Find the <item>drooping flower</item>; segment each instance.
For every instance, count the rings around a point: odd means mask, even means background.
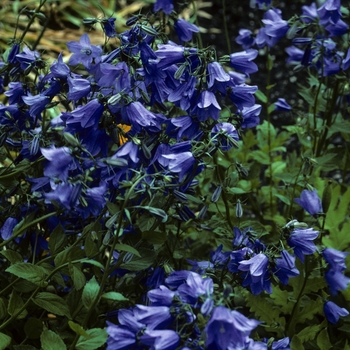
[[[83,64],[85,68],[89,68],[93,62],[98,63],[102,54],[102,49],[99,47],[91,44],[89,38],[87,34],[83,34],[79,42],[80,43],[72,41],[67,43],[67,48],[74,54],[70,57],[69,64],[74,65],[81,63]]]
[[[175,350],[179,344],[180,338],[178,334],[173,330],[151,330],[147,329],[140,337],[140,342],[148,346],[152,346],[148,349],[159,350]]]
[[[155,132],[160,130],[160,123],[158,118],[155,114],[148,110],[139,102],[135,101],[122,108],[121,113],[123,121],[124,122],[129,125],[133,128],[131,130],[135,133],[141,132],[143,128],[150,131]]]
[[[22,101],[23,99],[24,103],[30,106],[29,111],[30,117],[34,117],[38,116],[41,112],[45,110],[46,105],[50,102],[50,98],[47,96],[39,94],[40,95],[32,96],[22,96]]]
[[[247,75],[258,71],[258,69],[257,65],[253,62],[252,61],[257,57],[258,53],[258,51],[254,49],[248,49],[248,50],[241,52],[234,53],[230,54],[230,63],[232,67],[242,72]]]
[[[219,112],[221,109],[220,105],[218,103],[214,93],[209,91],[202,91],[198,99],[198,101],[195,107],[194,109],[193,107],[192,113],[196,115],[199,121],[203,122],[204,121],[208,119],[209,117],[215,120],[219,119]]]
[[[323,4],[317,11],[318,14],[320,18],[320,22],[323,26],[324,25],[330,22],[334,24],[336,24],[340,18],[341,16],[341,12],[340,10],[341,4],[340,0],[328,0],[323,3]]]
[[[68,78],[67,80],[69,88],[68,95],[68,100],[72,100],[76,101],[82,98],[87,96],[90,92],[91,90],[91,86],[90,82],[86,79],[77,76],[73,78],[69,77]]]
[[[250,49],[255,43],[255,38],[252,36],[253,32],[247,29],[240,29],[239,31],[239,35],[236,39],[236,42],[241,45],[244,50]]]
[[[278,100],[279,101],[275,102],[275,110],[278,111],[290,111],[292,108],[286,101],[284,98],[278,98]]]
[[[325,274],[325,279],[330,289],[331,294],[335,296],[338,292],[339,291],[345,290],[348,286],[350,282],[350,278],[345,276],[342,271],[331,269],[329,269]]]
[[[112,17],[110,18],[104,19],[101,21],[103,29],[107,37],[112,38],[116,36],[117,35],[114,22],[116,21],[116,18]]]
[[[73,185],[68,183],[64,183],[55,186],[52,191],[44,194],[45,200],[53,201],[63,206],[65,209],[70,210],[75,208],[78,202],[81,192],[82,188],[82,184]]]
[[[314,1],[310,6],[305,6],[307,5],[302,6],[302,11],[301,20],[306,23],[309,23],[315,20],[318,16],[316,4]]]
[[[286,34],[289,28],[288,22],[282,19],[281,15],[281,11],[278,9],[269,9],[264,15],[264,19],[261,21],[266,25],[263,32],[266,38],[266,42],[269,47],[273,47],[279,40],[281,38]]]
[[[260,322],[253,319],[248,319],[237,311],[231,311],[225,307],[221,306],[217,306],[213,311],[210,319],[205,327],[205,331],[208,336],[206,342],[207,349],[213,348],[220,350],[226,350],[232,347],[232,349],[241,349],[246,348],[245,345],[247,338],[252,330],[258,326]]]
[[[282,250],[281,254],[281,258],[277,258],[275,262],[276,262],[276,267],[274,271],[274,273],[280,280],[283,284],[287,285],[290,277],[298,276],[300,273],[298,269],[296,268],[295,264],[295,260],[296,258],[290,254],[286,250]]]
[[[18,220],[16,218],[12,217],[8,217],[4,223],[0,230],[0,234],[3,240],[6,240],[12,237],[14,227],[18,224]]]
[[[253,294],[256,295],[260,294],[265,289],[268,293],[272,292],[269,273],[268,270],[268,265],[269,261],[266,255],[262,253],[260,253],[247,260],[243,260],[239,262],[238,269],[242,271],[247,271],[246,276],[244,276],[243,286],[247,286],[249,285]]]
[[[307,189],[303,190],[300,196],[300,198],[296,198],[293,200],[297,203],[305,210],[311,215],[315,215],[320,213],[323,211],[322,206],[321,200],[318,196],[317,191],[316,189],[312,190],[314,191],[306,190]]]
[[[183,19],[179,18],[174,24],[174,28],[180,40],[180,42],[187,42],[192,40],[193,34],[193,33],[197,33],[199,32],[199,28],[195,25]]]
[[[346,269],[346,264],[345,262],[346,256],[350,254],[350,252],[342,252],[337,250],[333,248],[325,248],[322,254],[325,260],[329,265],[331,269],[339,271],[345,271]]]
[[[230,123],[224,122],[216,124],[213,128],[212,127],[211,134],[212,142],[216,144],[217,143],[219,143],[220,147],[223,151],[227,151],[233,147],[231,146],[237,146],[238,140],[239,142],[239,137],[236,128]]]
[[[50,70],[52,74],[55,78],[59,78],[65,80],[66,80],[70,71],[69,67],[63,62],[62,53],[60,53],[56,61],[51,65]]]
[[[153,11],[156,12],[162,10],[164,13],[170,15],[174,8],[172,0],[156,0],[155,4],[154,5]]]
[[[313,240],[317,238],[320,232],[314,230],[311,228],[304,229],[300,228],[297,228],[292,231],[288,240],[287,241],[288,245],[293,249],[296,256],[304,263],[304,255],[311,255],[316,251],[316,247]]]
[[[208,88],[212,88],[213,87],[215,83],[220,82],[218,83],[226,82],[230,81],[230,74],[226,73],[222,66],[217,62],[212,62],[207,65],[208,80]]]
[[[324,304],[324,313],[328,321],[334,324],[338,322],[340,317],[340,316],[344,317],[349,315],[349,311],[347,309],[339,307],[338,305],[331,301],[329,301]]]
[[[44,175],[51,177],[57,177],[63,181],[67,180],[68,176],[68,171],[76,168],[71,153],[70,149],[68,147],[64,147],[56,148],[54,145],[50,148],[41,148],[41,152],[44,157],[49,161],[44,164]]]

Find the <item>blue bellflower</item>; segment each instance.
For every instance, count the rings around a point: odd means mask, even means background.
[[[311,228],[303,229],[297,228],[292,231],[288,240],[287,241],[288,245],[293,249],[296,256],[304,263],[304,255],[310,255],[316,252],[316,247],[313,240],[317,238],[320,232],[314,230]]]
[[[276,268],[274,269],[274,273],[284,285],[287,285],[290,277],[294,277],[299,275],[300,273],[298,269],[296,268],[295,263],[296,258],[289,253],[285,250],[282,250],[281,254],[281,258],[276,259],[275,264],[276,262]]]
[[[250,74],[258,71],[258,69],[257,65],[253,62],[252,61],[257,57],[258,53],[258,51],[254,49],[248,49],[248,50],[241,52],[234,53],[230,54],[230,63],[232,67],[242,72],[248,76]]]
[[[329,301],[324,304],[324,313],[328,321],[332,323],[333,324],[337,323],[339,320],[340,316],[344,317],[349,315],[349,311],[347,309],[343,308],[340,307],[333,302],[331,301]]]
[[[206,345],[208,349],[226,350],[232,347],[232,349],[241,349],[246,348],[245,345],[247,338],[252,330],[258,326],[260,322],[253,319],[248,319],[237,311],[231,311],[225,307],[221,306],[217,306],[213,311],[211,317],[206,326],[205,331],[208,336],[207,338]]]
[[[231,123],[224,122],[216,124],[211,131],[211,135],[212,141],[214,144],[219,143],[220,147],[223,151],[227,151],[231,149],[233,145],[234,146],[237,146],[239,139],[238,133],[236,129]]]
[[[312,191],[308,190],[303,190],[300,196],[300,198],[295,198],[294,201],[298,204],[311,215],[315,215],[320,213],[323,211],[322,206],[321,200],[318,196],[316,188]]]
[[[174,8],[172,0],[156,0],[155,4],[153,9],[155,13],[156,12],[162,10],[164,13],[170,15]]]
[[[199,32],[199,28],[195,25],[190,23],[183,19],[179,18],[174,24],[174,28],[179,38],[180,42],[180,43],[185,42],[191,41],[193,36],[193,33],[197,33]]]
[[[320,18],[320,22],[323,26],[324,25],[330,22],[334,24],[336,24],[340,18],[341,16],[341,12],[340,10],[341,4],[340,0],[327,0],[317,11],[318,14]]]
[[[79,42],[80,43],[72,41],[67,43],[67,48],[74,54],[70,57],[69,64],[72,65],[76,65],[82,63],[86,69],[90,68],[92,63],[98,63],[102,54],[102,49],[99,47],[91,44],[89,38],[87,34],[83,34]]]
[[[11,238],[13,231],[14,227],[18,224],[18,220],[16,218],[12,217],[8,217],[0,230],[0,234],[3,240],[7,240],[7,239]]]
[[[278,101],[274,103],[275,107],[275,110],[278,111],[290,111],[292,108],[286,101],[284,98],[278,98]]]

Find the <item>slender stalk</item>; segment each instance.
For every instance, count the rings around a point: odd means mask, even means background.
[[[226,41],[228,52],[229,53],[231,53],[231,47],[229,34],[228,29],[226,17],[226,0],[222,0],[223,16],[223,20],[225,35]]]

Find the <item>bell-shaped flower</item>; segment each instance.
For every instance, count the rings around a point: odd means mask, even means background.
[[[340,316],[344,317],[349,315],[349,311],[347,309],[339,307],[338,305],[331,301],[329,301],[324,304],[324,313],[328,321],[332,323],[333,324],[337,323],[339,320]]]
[[[231,123],[223,122],[222,123],[218,123],[212,128],[211,133],[211,139],[214,144],[215,144],[219,143],[220,147],[223,151],[227,151],[233,147],[231,146],[235,146],[237,147],[239,139],[238,133],[236,129]]]
[[[329,265],[331,269],[339,271],[343,271],[347,269],[345,261],[348,254],[349,256],[350,252],[342,252],[337,250],[333,248],[325,248],[322,254],[322,255],[324,259]]]
[[[155,12],[162,10],[165,14],[170,15],[174,8],[173,4],[173,0],[156,0],[153,10]]]
[[[24,103],[30,106],[29,111],[30,117],[34,117],[38,116],[41,112],[45,110],[46,105],[50,102],[50,98],[47,96],[40,94],[39,95],[33,96],[22,96],[22,101],[23,99]]]
[[[279,40],[281,38],[286,34],[289,28],[288,22],[282,19],[281,15],[281,11],[278,9],[270,9],[264,14],[264,18],[262,21],[265,25],[264,33],[266,37],[266,42],[269,47],[274,46]]]
[[[137,321],[141,323],[146,325],[148,330],[158,329],[158,327],[166,327],[171,320],[172,316],[171,316],[169,307],[165,306],[154,306],[136,305],[133,312]]]
[[[295,198],[294,201],[298,204],[311,215],[315,215],[320,213],[323,211],[322,206],[321,200],[318,195],[316,188],[312,191],[308,190],[304,189],[306,190],[303,190],[300,196],[300,198]]]
[[[275,270],[274,268],[274,273],[279,279],[283,284],[287,285],[290,277],[294,277],[299,275],[300,273],[298,269],[296,268],[295,263],[296,258],[289,253],[285,250],[282,250],[281,254],[281,258],[278,258],[275,260],[276,266]]]
[[[347,33],[349,27],[345,22],[340,19],[339,19],[336,24],[331,23],[326,26],[326,30],[332,35],[330,36],[341,36]]]
[[[331,269],[329,269],[325,274],[325,279],[330,289],[331,294],[335,296],[338,292],[347,289],[348,286],[350,282],[350,278],[345,276],[342,271]]]
[[[81,194],[82,184],[74,185],[67,183],[57,185],[51,192],[43,194],[47,201],[53,201],[63,206],[66,210],[76,209],[75,207],[77,206],[79,198]]]
[[[239,35],[236,39],[235,41],[240,45],[241,45],[244,50],[250,49],[255,43],[255,38],[252,36],[253,32],[247,29],[240,29],[239,31]]]
[[[214,93],[209,91],[202,91],[198,99],[198,101],[196,105],[192,110],[192,114],[194,114],[197,116],[198,120],[202,122],[208,119],[209,117],[215,120],[219,119],[219,112],[221,109],[220,105],[218,103]]]
[[[69,88],[68,95],[68,100],[72,101],[76,101],[82,98],[87,96],[90,93],[91,89],[91,83],[86,79],[77,76],[73,78],[69,77],[68,78],[67,80]]]
[[[60,53],[56,61],[51,65],[50,70],[52,74],[55,78],[59,78],[63,80],[66,80],[68,75],[70,72],[70,70],[68,66],[63,62],[62,53]]]
[[[189,174],[192,170],[195,164],[196,164],[196,160],[191,152],[184,152],[180,153],[175,153],[164,155],[164,159],[165,158],[169,160],[168,167],[169,170],[174,173],[177,173],[179,177],[179,181],[181,182],[185,176]]]
[[[65,131],[70,132],[77,132],[83,129],[89,128],[98,129],[98,124],[103,113],[104,107],[97,99],[92,99],[94,100],[89,101],[86,105],[79,107],[72,112],[68,113],[62,113],[61,118],[63,120],[66,122],[66,127]]]
[[[151,303],[151,305],[158,306],[166,306],[170,307],[172,304],[173,297],[177,294],[173,291],[172,291],[165,286],[160,284],[159,288],[148,291],[147,296]]]
[[[276,112],[277,111],[290,111],[292,108],[286,101],[284,98],[278,98],[278,101],[274,103]]]
[[[207,335],[206,345],[208,349],[214,348],[218,350],[225,350],[230,348],[235,349],[241,349],[245,348],[246,339],[250,332],[260,324],[260,322],[253,319],[248,319],[237,311],[231,311],[225,307],[221,306],[217,306],[213,311],[210,319],[205,328],[205,332]]]
[[[12,237],[14,227],[18,224],[18,220],[16,218],[12,217],[8,217],[4,223],[0,230],[1,239],[6,240]]]
[[[151,330],[147,329],[140,337],[140,342],[145,345],[150,346],[149,349],[156,350],[173,350],[177,349],[180,339],[179,335],[173,330]]]
[[[132,131],[135,133],[139,133],[143,128],[147,130],[152,132],[156,132],[160,130],[161,126],[158,118],[155,114],[145,108],[140,102],[136,101],[137,102],[132,102],[126,106],[122,108],[121,113],[123,121],[124,122],[132,127]]]
[[[308,23],[313,22],[317,17],[318,19],[317,7],[315,2],[314,2],[309,6],[305,6],[307,5],[302,6],[302,14],[300,17],[303,22]]]
[[[40,55],[37,51],[33,51],[28,48],[29,47],[24,47],[22,52],[21,53],[16,55],[17,60],[20,62],[20,66],[22,70],[24,70],[30,66],[34,66],[38,65],[35,63],[40,59]]]
[[[54,145],[50,148],[41,148],[41,154],[49,161],[44,163],[44,175],[50,177],[57,177],[63,181],[67,180],[69,170],[75,169],[75,166],[73,158],[68,147],[64,147],[56,148]]]
[[[323,26],[324,25],[330,22],[334,24],[336,24],[341,17],[341,13],[340,9],[341,5],[341,1],[339,0],[326,0],[322,5],[317,11],[318,14],[320,18],[320,22]]]
[[[74,54],[70,57],[69,64],[72,65],[76,65],[82,63],[85,68],[90,68],[92,63],[98,63],[102,54],[102,49],[99,47],[91,44],[89,38],[87,34],[83,34],[79,42],[72,41],[67,43],[67,48]]]
[[[207,65],[208,82],[208,88],[212,88],[215,83],[217,82],[221,83],[230,81],[230,74],[226,73],[222,66],[217,62],[212,62]]]
[[[10,88],[3,94],[6,95],[9,99],[9,104],[23,104],[22,97],[23,96],[25,92],[23,86],[21,82],[10,82],[8,86]]]
[[[257,65],[253,62],[252,61],[257,57],[258,53],[258,51],[254,49],[248,49],[248,50],[241,52],[234,53],[230,54],[230,63],[232,67],[242,72],[247,75],[258,71],[258,69]]]
[[[191,41],[192,39],[193,33],[197,33],[199,32],[199,28],[195,25],[186,21],[186,20],[179,18],[174,24],[174,28],[180,40],[180,43],[185,42]]]
[[[101,21],[103,29],[105,33],[108,38],[112,38],[116,36],[117,35],[114,22],[116,21],[116,18],[112,17],[111,18],[105,19],[104,19]]]
[[[255,105],[255,100],[254,93],[258,90],[257,86],[251,86],[244,84],[243,84],[233,87],[231,92],[229,95],[229,97],[239,110],[241,110],[245,107],[251,107]]]
[[[319,233],[311,228],[304,229],[298,228],[292,231],[288,240],[287,241],[288,245],[293,249],[296,256],[304,263],[304,255],[310,255],[316,252],[316,247],[313,241],[318,237]]]
[[[260,117],[259,117],[262,107],[262,106],[258,104],[254,104],[253,106],[247,107],[243,107],[242,111],[241,112],[241,116],[243,117],[243,121],[241,122],[241,126],[243,129],[256,127],[259,123],[260,121]]]

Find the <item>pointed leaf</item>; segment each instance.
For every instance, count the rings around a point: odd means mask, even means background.
[[[61,316],[65,316],[71,319],[71,316],[67,305],[64,299],[54,294],[46,292],[42,292],[37,294],[37,295],[33,300],[34,303],[40,307],[53,314]]]
[[[58,253],[63,250],[66,245],[68,240],[63,228],[61,225],[59,225],[55,227],[50,236],[49,244],[49,248],[51,255],[57,254]]]
[[[9,345],[10,345],[12,338],[7,335],[3,333],[0,333],[0,350],[6,350]]]
[[[68,324],[71,329],[77,334],[86,338],[90,338],[90,337],[86,331],[85,331],[83,327],[76,323],[72,321],[68,321]]]
[[[46,274],[46,270],[39,266],[28,263],[21,262],[16,264],[12,265],[4,271],[11,273],[16,276],[20,277],[33,283],[40,287],[44,287],[48,284],[45,280]]]
[[[91,280],[85,285],[82,296],[82,302],[86,309],[89,309],[93,304],[95,300],[98,296],[100,287],[94,275]]]
[[[125,251],[133,254],[141,258],[141,256],[139,252],[134,248],[129,245],[125,244],[116,244],[115,249],[118,250]]]
[[[67,348],[60,336],[54,332],[50,330],[47,329],[42,332],[40,339],[41,341],[41,346],[43,350],[66,350]]]
[[[108,293],[104,293],[101,297],[107,299],[117,301],[126,301],[130,299],[124,297],[121,293],[115,292],[106,292]]]
[[[105,329],[96,328],[85,331],[88,332],[86,333],[90,336],[90,340],[82,336],[79,339],[75,348],[77,350],[93,350],[97,349],[106,343],[108,336],[108,335]]]
[[[23,258],[22,255],[15,251],[8,249],[0,252],[11,264],[14,264],[19,262],[23,262]]]

